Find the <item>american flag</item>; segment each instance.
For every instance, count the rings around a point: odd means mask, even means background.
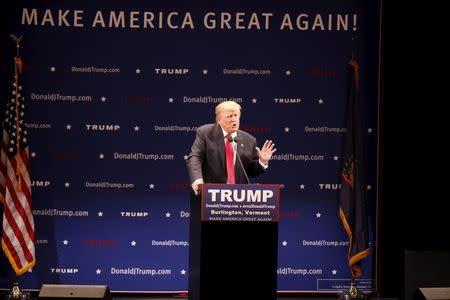
[[[11,264],[17,275],[21,275],[35,265],[35,243],[34,222],[32,212],[32,206],[31,187],[28,148],[28,135],[25,123],[25,101],[20,80],[20,76],[22,69],[22,62],[20,57],[14,57],[14,77],[11,83],[11,92],[7,98],[6,111],[3,123],[3,133],[1,153],[0,176],[0,201],[3,202],[3,218],[2,247]]]

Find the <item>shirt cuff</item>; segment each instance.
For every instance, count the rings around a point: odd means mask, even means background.
[[[260,164],[264,169],[264,170],[268,168],[268,163],[266,164],[262,163],[262,162],[260,159],[258,160]]]
[[[192,185],[197,184],[203,184],[203,180],[201,177],[200,179],[196,179],[192,184]]]

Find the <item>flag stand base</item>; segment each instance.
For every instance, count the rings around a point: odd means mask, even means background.
[[[20,288],[17,282],[13,283],[13,286],[6,295],[5,298],[5,299],[10,300],[26,300],[31,299],[31,294],[28,292],[23,292]]]
[[[349,290],[342,293],[340,297],[341,300],[362,299],[368,299],[368,296],[361,291],[356,287],[356,284],[353,280],[350,285],[350,286]]]

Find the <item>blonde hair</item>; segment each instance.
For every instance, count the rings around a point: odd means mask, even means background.
[[[217,105],[215,109],[216,121],[218,121],[220,116],[225,112],[228,111],[238,110],[240,115],[241,110],[241,106],[237,103],[233,101],[224,101]]]

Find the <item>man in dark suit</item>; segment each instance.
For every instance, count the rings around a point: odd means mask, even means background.
[[[196,138],[191,148],[191,152],[187,159],[187,166],[193,191],[198,195],[199,189],[199,184],[206,183],[234,183],[239,184],[248,183],[248,176],[253,177],[265,172],[268,167],[268,163],[276,149],[274,149],[274,143],[270,140],[266,140],[261,150],[257,147],[256,140],[253,136],[243,131],[239,130],[241,110],[240,105],[232,101],[226,101],[217,105],[215,110],[216,118],[216,123],[203,125],[197,129]],[[227,152],[234,156],[230,163],[227,159]],[[234,168],[234,174],[231,174],[230,168]],[[228,168],[229,164],[235,164]],[[228,147],[232,148],[227,150]]]

